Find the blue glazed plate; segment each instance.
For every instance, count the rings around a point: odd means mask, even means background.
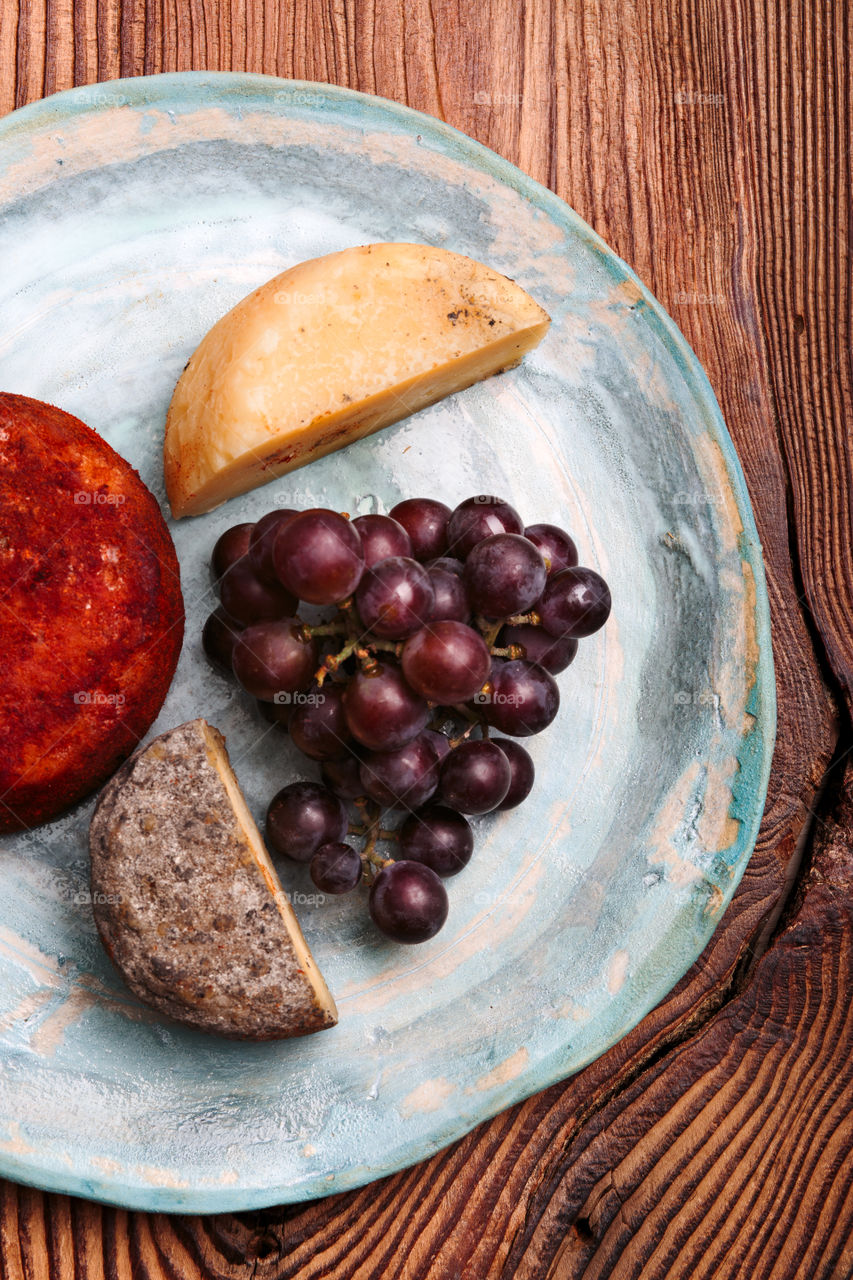
[[[199,519],[173,524],[188,611],[188,637],[174,684],[153,733],[201,714],[225,732],[234,765],[258,819],[273,792],[302,769],[294,754],[200,656],[199,629],[211,603],[205,560],[220,531],[278,505],[327,505],[353,513],[388,508],[403,496],[434,494],[452,505],[474,492],[506,495],[526,518],[564,523],[613,588],[614,616],[560,679],[564,703],[553,729],[532,742],[538,786],[521,810],[477,823],[475,860],[452,882],[449,924],[429,945],[404,949],[381,941],[357,900],[317,903],[301,869],[281,873],[342,1015],[337,1029],[290,1043],[242,1046],[188,1032],[155,1016],[130,996],[100,948],[87,899],[87,804],[53,824],[0,845],[0,1171],[20,1181],[144,1209],[215,1212],[296,1201],[358,1185],[428,1156],[488,1117],[588,1063],[626,1033],[682,976],[716,928],[751,853],[764,801],[776,719],[767,601],[759,544],[740,467],[704,372],[675,326],[633,274],[565,204],[488,150],[437,121],[386,101],[334,88],[246,75],[193,73],[114,82],[64,93],[15,113],[0,124],[0,388],[56,402],[96,428],[136,467],[165,507],[160,455],[165,412],[178,374],[207,328],[254,286],[304,258],[383,239],[430,242],[476,257],[519,281],[554,317],[547,339],[521,366]]]

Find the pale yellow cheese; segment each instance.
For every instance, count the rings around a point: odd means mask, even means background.
[[[363,246],[304,262],[266,283],[234,307],[204,337],[179,380],[168,413],[164,451],[166,488],[174,517],[202,514],[228,499],[388,425],[444,397],[518,363],[543,337],[551,321],[543,309],[517,284],[473,259],[431,246],[392,243]]]

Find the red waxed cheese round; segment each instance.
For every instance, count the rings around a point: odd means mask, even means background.
[[[102,784],[132,752],[157,715],[175,672],[183,637],[184,617],[178,564],[172,540],[157,503],[135,471],[92,429],[62,410],[25,396],[0,394],[0,831],[22,830],[53,819]]]

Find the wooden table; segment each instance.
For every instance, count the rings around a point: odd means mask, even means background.
[[[853,928],[851,924],[853,781],[850,705],[853,670],[850,257],[851,11],[845,0],[487,0],[471,6],[446,0],[301,0],[280,6],[260,0],[18,0],[5,0],[0,27],[0,111],[78,83],[190,68],[246,70],[331,82],[386,96],[440,117],[480,140],[559,193],[629,262],[675,317],[708,371],[745,469],[766,557],[780,705],[778,742],[761,837],[734,901],[704,955],[665,1002],[598,1063],[484,1125],[427,1163],[363,1189],[312,1204],[216,1218],[145,1216],[0,1183],[0,1280],[28,1277],[436,1277],[441,1280],[495,1277],[846,1277],[853,1275]]]

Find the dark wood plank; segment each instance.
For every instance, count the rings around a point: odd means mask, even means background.
[[[851,682],[850,269],[850,36],[848,7],[797,0],[487,0],[473,10],[447,0],[302,0],[283,6],[238,0],[21,0],[4,6],[0,23],[0,111],[76,83],[188,67],[239,69],[330,81],[408,102],[472,134],[560,193],[629,261],[672,312],[707,367],[748,476],[767,562],[779,688],[780,730],[768,805],[757,849],[730,910],[705,954],[671,996],[619,1045],[587,1071],[504,1114],[426,1164],[358,1192],[305,1206],[215,1218],[171,1218],[123,1213],[3,1184],[0,1199],[0,1276],[443,1276],[847,1276],[851,1275],[851,1062],[850,777],[845,775]]]

